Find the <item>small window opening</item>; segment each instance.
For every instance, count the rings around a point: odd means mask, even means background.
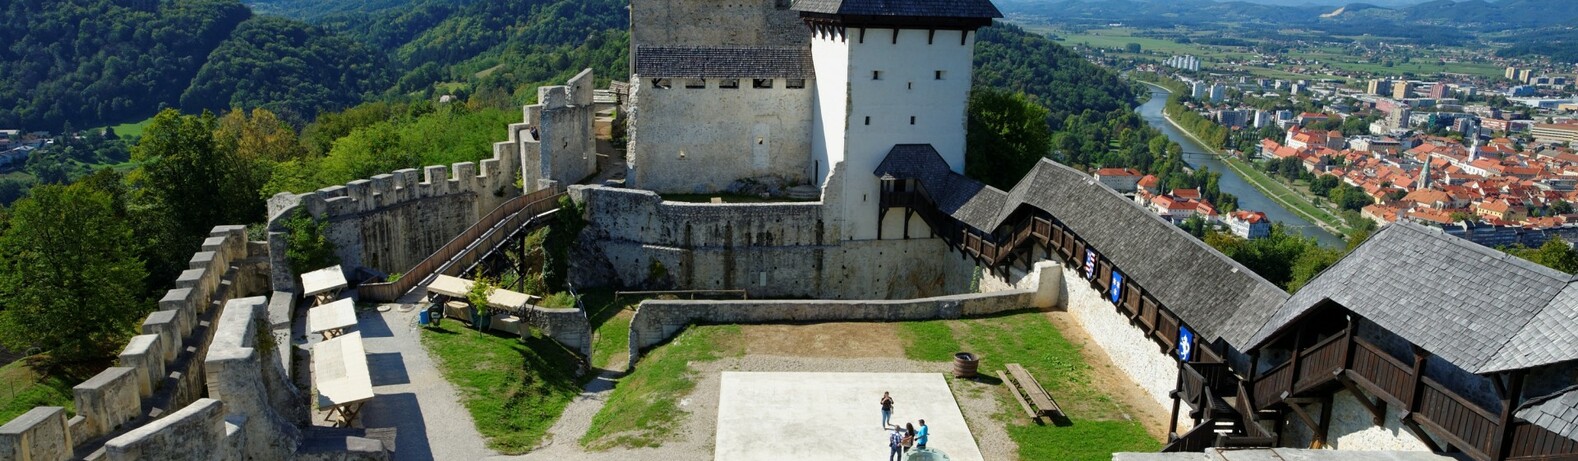
[[[719,84],[719,88],[726,89],[735,89],[739,88],[739,79],[722,79]]]
[[[910,125],[915,125],[916,123],[916,117],[914,116],[910,116],[909,121]]]
[[[907,89],[913,89],[913,82],[907,82]]]
[[[945,72],[941,70],[938,70],[934,72],[934,79],[937,80],[943,80]]]
[[[881,80],[881,71],[874,70],[872,73],[872,79],[875,80]]]
[[[671,88],[672,84],[670,79],[662,78],[653,79],[653,87],[661,89],[667,89]]]
[[[871,123],[871,118],[870,116],[866,116],[864,119],[864,124],[866,125],[870,125]]]
[[[760,89],[768,89],[773,88],[773,79],[753,79],[753,87]]]
[[[706,79],[687,79],[686,82],[685,87],[689,89],[699,89],[706,88]]]
[[[806,87],[805,79],[786,79],[786,88],[793,89],[802,89]]]

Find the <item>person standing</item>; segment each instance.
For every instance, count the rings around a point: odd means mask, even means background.
[[[914,445],[916,441],[916,431],[912,423],[905,423],[905,435],[902,440],[902,447],[905,457],[907,457],[908,452]]]
[[[884,392],[880,402],[882,417],[882,426],[884,430],[888,429],[890,425],[890,421],[894,404],[894,401],[888,392]]]
[[[903,447],[904,433],[903,429],[896,425],[893,425],[889,437],[890,454],[889,461],[900,461],[904,458],[901,449]]]
[[[916,438],[917,447],[922,450],[926,449],[927,443],[928,443],[929,429],[924,419],[919,420],[920,428],[917,434],[917,440]]]

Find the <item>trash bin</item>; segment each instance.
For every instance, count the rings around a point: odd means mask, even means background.
[[[955,359],[953,370],[953,376],[960,378],[973,378],[977,376],[979,361],[979,356],[966,352],[961,352],[954,354]]]
[[[426,326],[430,324],[431,311],[424,309],[419,312],[418,320],[419,326]]]

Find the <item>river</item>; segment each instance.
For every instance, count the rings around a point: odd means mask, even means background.
[[[1163,113],[1170,92],[1151,84],[1151,98],[1137,110],[1150,125],[1160,130],[1168,137],[1182,146],[1185,160],[1192,168],[1205,168],[1222,174],[1219,184],[1221,191],[1237,196],[1240,209],[1262,211],[1275,222],[1281,223],[1288,229],[1316,239],[1321,245],[1331,248],[1344,248],[1344,239],[1324,230],[1280,205],[1252,186],[1215,156],[1207,153],[1209,149],[1194,140],[1166,120]]]

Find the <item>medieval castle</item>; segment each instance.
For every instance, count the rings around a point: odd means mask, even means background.
[[[599,93],[588,70],[562,86],[544,88],[487,161],[404,170],[302,195],[282,194],[271,199],[268,242],[247,242],[237,228],[217,229],[117,367],[79,387],[76,418],[56,409],[38,409],[0,428],[0,458],[64,460],[85,444],[100,444],[108,459],[168,459],[182,453],[220,453],[196,459],[382,459],[388,456],[371,434],[301,431],[304,404],[284,382],[294,367],[272,345],[287,338],[300,287],[285,266],[285,219],[301,209],[324,221],[350,279],[364,272],[406,273],[399,281],[362,283],[362,300],[394,301],[435,274],[455,273],[514,229],[530,225],[542,206],[563,193],[583,205],[586,215],[570,277],[575,286],[745,290],[754,298],[799,298],[795,301],[647,301],[631,322],[631,360],[690,323],[924,319],[984,315],[1029,306],[1068,311],[1108,357],[1172,417],[1167,451],[1285,447],[1444,452],[1479,461],[1569,459],[1578,456],[1578,292],[1572,277],[1411,223],[1388,225],[1296,293],[1289,294],[1078,170],[1045,159],[1011,190],[992,189],[963,175],[966,107],[976,31],[1002,16],[988,0],[639,0],[631,2],[631,79]],[[819,197],[814,201],[692,203],[664,200],[664,194],[728,194],[743,190]],[[599,161],[598,139],[616,110],[629,140],[622,162]],[[583,314],[539,319],[554,337],[583,351],[587,334]]]

